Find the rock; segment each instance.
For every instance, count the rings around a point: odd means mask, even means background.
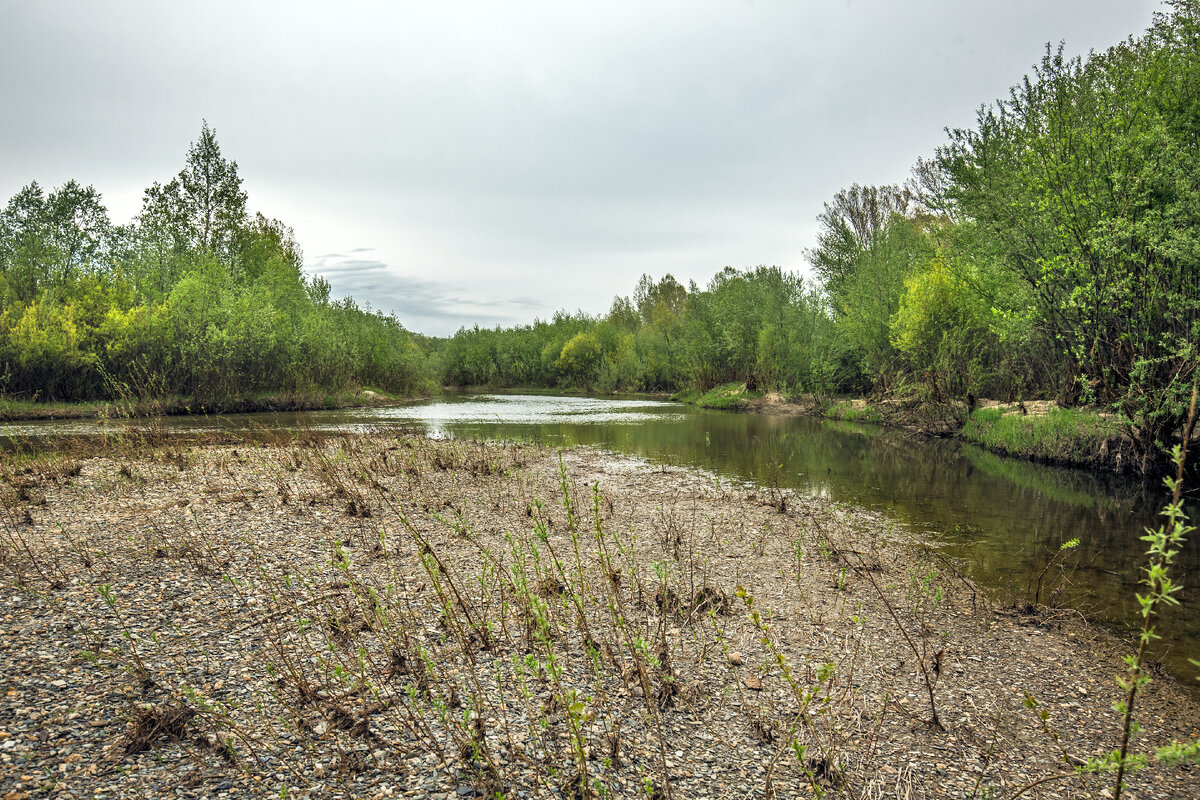
[[[733,651],[728,654],[728,664],[735,666],[740,666],[743,664],[743,660],[742,656],[739,652]]]
[[[742,680],[743,685],[748,689],[754,691],[762,691],[763,687],[760,678],[754,675],[747,675]]]

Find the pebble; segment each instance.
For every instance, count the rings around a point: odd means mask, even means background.
[[[422,643],[447,681],[457,680],[461,707],[471,708],[468,661],[475,662],[491,717],[484,734],[513,798],[552,797],[530,772],[530,761],[571,770],[567,715],[547,704],[556,690],[542,670],[523,676],[536,717],[530,721],[512,663],[538,651],[507,647],[522,636],[518,619],[491,615],[500,646],[467,654],[437,621],[439,605],[404,526],[384,504],[369,518],[350,518],[304,448],[296,472],[269,467],[289,450],[244,447],[241,461],[221,460],[227,449],[191,449],[192,469],[160,482],[153,461],[135,466],[139,484],[103,482],[116,470],[112,459],[88,460],[76,487],[49,490],[47,512],[82,544],[106,554],[49,600],[21,592],[0,603],[0,775],[10,776],[2,800],[19,800],[54,779],[65,797],[273,797],[305,775],[313,784],[287,790],[288,797],[405,797],[451,800],[479,793],[434,705],[417,703],[437,735],[443,762],[403,725],[409,680],[388,675],[389,650],[372,630],[352,633],[352,647],[327,646],[321,627],[355,591],[330,562],[335,543],[349,542],[353,572],[399,609],[410,604],[424,614],[402,632]],[[912,796],[970,796],[979,778],[1020,786],[1047,773],[1059,755],[1021,704],[1021,689],[1033,691],[1070,747],[1086,756],[1113,747],[1108,693],[1109,673],[1117,650],[1094,651],[1095,632],[1070,640],[1049,627],[1032,638],[982,608],[976,613],[947,584],[944,616],[938,618],[954,668],[944,671],[936,693],[947,733],[931,734],[923,724],[926,700],[906,644],[862,582],[849,581],[837,601],[822,594],[835,584],[837,566],[816,558],[804,568],[804,597],[795,586],[792,541],[806,536],[806,551],[816,552],[810,518],[866,553],[883,518],[848,509],[833,514],[823,501],[795,497],[784,516],[679,469],[662,474],[600,453],[564,450],[564,464],[582,488],[596,478],[615,507],[612,531],[637,533],[636,546],[613,557],[638,560],[643,587],[655,587],[654,560],[675,570],[672,553],[659,549],[663,529],[683,531],[685,552],[705,554],[704,581],[731,594],[741,582],[754,597],[802,691],[816,686],[813,671],[829,660],[836,664],[828,709],[819,691],[808,718],[821,740],[838,742],[855,796],[889,796],[907,786]],[[602,779],[618,798],[637,795],[644,775],[658,780],[660,723],[676,798],[731,797],[759,791],[781,735],[795,719],[795,698],[787,682],[725,669],[774,661],[739,603],[715,625],[660,612],[649,595],[639,606],[633,579],[624,582],[628,618],[650,654],[664,632],[681,693],[652,715],[639,687],[612,674],[597,681],[582,654],[567,601],[545,598],[564,639],[555,644],[564,686],[581,694],[590,777]],[[572,552],[558,492],[556,452],[503,450],[524,461],[515,478],[434,467],[429,445],[416,440],[396,450],[420,465],[419,474],[379,474],[414,526],[453,570],[478,564],[480,543],[512,566],[503,531],[530,531],[529,502],[541,497],[549,536],[559,554]],[[312,599],[303,612],[313,629],[286,633],[292,663],[354,715],[375,695],[353,695],[360,671],[393,708],[373,714],[367,739],[315,706],[283,710],[278,701],[289,689],[264,668],[272,656],[271,627],[259,623],[288,596]],[[185,684],[229,712],[228,722],[254,737],[254,751],[236,738],[237,768],[219,755],[231,727],[202,715],[189,724],[184,743],[162,739],[145,751],[121,757],[130,715],[182,694]],[[1146,697],[1144,742],[1195,735],[1185,723],[1200,717],[1196,704],[1157,681]],[[1130,777],[1141,799],[1197,797],[1188,774],[1152,768]],[[811,796],[811,787],[788,750],[774,769],[777,797]],[[135,642],[157,685],[143,688],[134,677],[133,664],[79,658],[80,651],[118,652]],[[912,555],[899,546],[883,560],[890,585],[902,586]],[[119,619],[104,607],[94,587],[111,582],[123,616]],[[500,584],[464,580],[458,588],[471,603]],[[460,512],[473,540],[413,504],[428,503],[445,520]],[[618,766],[602,768],[608,733],[620,740]],[[366,555],[379,532],[387,533],[388,559]],[[603,580],[596,580],[596,631],[604,631]],[[50,523],[32,531],[50,541],[62,534]],[[777,737],[767,744],[752,730],[756,721]],[[869,751],[874,765],[866,774],[853,767]],[[348,471],[339,478],[347,490],[363,484]],[[146,560],[153,538],[168,556]],[[286,482],[290,504],[278,502],[278,479]],[[617,640],[618,659],[633,663],[625,644]],[[1102,795],[1099,778],[1082,794]],[[246,580],[236,590],[221,574]],[[438,448],[481,448],[458,441]],[[287,574],[292,584],[262,582]],[[742,545],[761,540],[761,555]]]

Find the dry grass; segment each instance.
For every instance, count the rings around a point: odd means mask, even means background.
[[[777,797],[1004,796],[1045,777],[1058,796],[1095,796],[1107,778],[1076,775],[1061,762],[1064,748],[1083,759],[1110,748],[1119,730],[1109,711],[1121,651],[1104,637],[1072,623],[1051,626],[993,614],[958,577],[881,519],[816,500],[743,487],[596,453],[383,436],[314,438],[213,446],[155,440],[104,457],[86,453],[28,461],[5,472],[0,567],[9,595],[2,612],[11,632],[0,655],[8,682],[0,713],[4,733],[49,730],[52,743],[21,751],[17,788],[153,796],[168,778],[203,794],[224,783],[257,794],[385,796],[403,791],[542,796]],[[1147,693],[1141,748],[1199,734],[1196,703],[1165,680]],[[1181,768],[1156,767],[1133,777],[1143,797],[1196,797],[1195,780]],[[1057,742],[1023,705],[1027,691],[1047,708]]]

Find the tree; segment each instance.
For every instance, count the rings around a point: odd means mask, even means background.
[[[681,359],[678,342],[689,303],[689,292],[670,274],[666,274],[657,283],[648,275],[643,275],[635,288],[633,303],[642,320],[643,327],[636,339],[638,355],[644,366],[646,387],[652,389],[673,389],[682,381]]]
[[[113,230],[98,192],[91,186],[85,187],[72,180],[47,195],[35,180],[12,197],[0,217],[0,270],[11,293],[19,300],[31,300],[39,290],[71,280],[86,271],[98,268],[112,236]]]
[[[81,272],[98,268],[108,246],[113,230],[99,192],[91,186],[82,186],[73,179],[51,193],[47,199],[46,210],[49,242],[56,252],[59,280],[68,279]]]
[[[619,329],[633,332],[637,330],[641,321],[640,315],[628,297],[615,296],[606,318],[610,324]]]
[[[146,190],[139,223],[149,238],[166,242],[176,251],[188,249],[215,256],[232,266],[239,234],[247,227],[246,194],[241,187],[242,180],[238,174],[236,161],[222,157],[215,130],[204,121],[199,140],[189,147],[185,169],[165,185],[156,183]]]
[[[260,214],[249,221],[235,163],[222,157],[213,130],[205,124],[178,177],[148,189],[136,227],[113,229],[97,191],[72,180],[48,194],[35,182],[21,189],[0,211],[0,392],[38,398],[76,400],[106,397],[190,395],[193,403],[238,399],[263,392],[326,391],[365,385],[402,392],[424,387],[429,377],[425,340],[419,342],[393,318],[359,309],[350,299],[330,302],[330,284],[321,278],[304,279],[302,254],[289,227]],[[497,364],[495,346],[486,350],[488,366]]]
[[[270,219],[258,212],[252,222],[239,232],[238,253],[239,275],[247,282],[254,282],[270,272],[273,277],[284,278],[293,283],[303,283],[303,253],[294,236],[294,231],[278,219]]]
[[[687,297],[687,290],[669,273],[656,283],[649,275],[644,274],[638,282],[634,295],[634,304],[646,325],[670,326],[683,313]]]
[[[951,142],[937,153],[940,165],[952,182],[947,193],[962,217],[974,221],[993,235],[1005,265],[1025,282],[1035,299],[1037,323],[1056,341],[1077,379],[1076,395],[1110,405],[1125,420],[1146,472],[1163,459],[1163,449],[1179,432],[1191,383],[1200,361],[1200,92],[1200,2],[1177,0],[1146,34],[1083,60],[1050,49],[1035,70],[1002,101],[979,111],[976,128],[951,131]]]
[[[572,379],[587,384],[594,378],[602,356],[602,347],[600,341],[591,333],[581,331],[564,344],[557,361],[558,368]]]
[[[893,218],[906,216],[914,206],[915,197],[912,188],[889,185],[877,187],[854,184],[850,188],[839,191],[818,217],[821,227],[818,233],[818,246],[805,253],[824,289],[834,301],[835,309],[846,284],[851,278],[860,257],[886,232]]]
[[[906,280],[898,308],[891,321],[891,341],[912,372],[921,375],[918,385],[926,400],[938,403],[965,398],[980,391],[989,375],[990,361],[996,350],[995,337],[989,327],[990,311],[974,288],[974,275],[963,275],[970,267],[956,269],[940,251],[932,259],[920,264]]]
[[[838,284],[837,291],[829,293],[838,331],[845,342],[856,352],[866,379],[878,383],[885,380],[894,373],[896,352],[891,340],[890,328],[893,315],[897,312],[907,279],[916,266],[931,256],[934,250],[934,243],[927,231],[928,220],[892,216],[883,228],[871,234],[867,244],[848,265]]]
[[[51,271],[50,264],[54,257],[46,232],[46,202],[42,188],[35,181],[24,187],[10,199],[0,217],[0,269],[5,279],[6,290],[12,300],[29,300],[35,296],[40,284],[45,283]]]

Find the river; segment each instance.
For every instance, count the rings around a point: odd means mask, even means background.
[[[925,438],[871,426],[794,417],[711,411],[651,400],[504,394],[448,394],[431,400],[397,407],[284,414],[258,414],[165,418],[162,425],[183,431],[297,428],[331,431],[395,428],[440,437],[527,440],[553,445],[590,445],[660,463],[704,468],[718,476],[782,488],[880,512],[926,539],[1004,604],[1031,600],[1038,575],[1065,541],[1080,540],[1063,560],[1066,570],[1050,569],[1043,582],[1043,600],[1062,584],[1061,602],[1133,639],[1139,621],[1135,597],[1146,545],[1139,538],[1146,526],[1157,525],[1166,494],[1131,481],[1003,458],[958,441]],[[1181,607],[1168,610],[1157,627],[1163,638],[1153,652],[1167,670],[1193,686],[1200,669],[1188,662],[1200,657],[1200,542],[1194,534],[1175,566],[1183,587]],[[111,428],[91,421],[17,423],[0,427],[0,436],[11,441],[57,435],[98,433]]]

